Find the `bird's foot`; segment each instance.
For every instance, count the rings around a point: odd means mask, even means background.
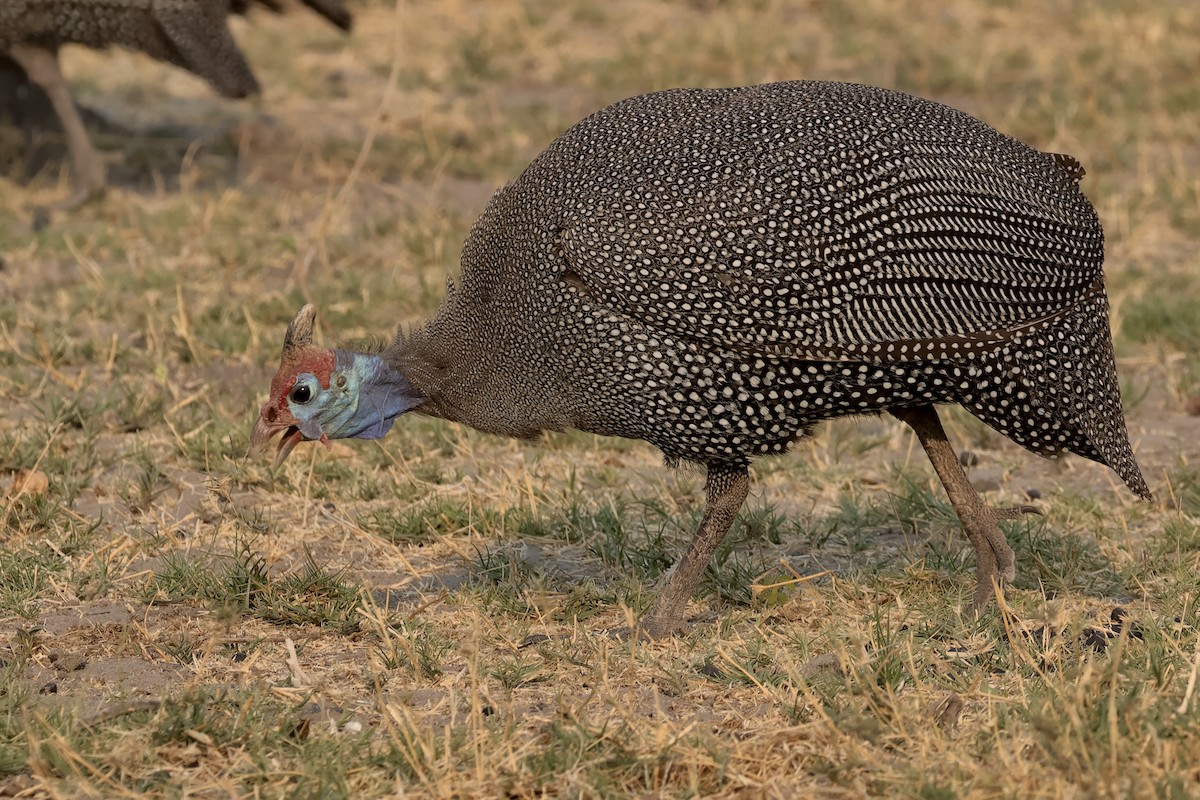
[[[973,601],[973,609],[978,614],[999,593],[1003,592],[1004,585],[1016,579],[1015,554],[997,523],[1001,520],[1017,519],[1026,514],[1043,515],[1038,508],[1028,505],[1009,507],[982,507],[977,514],[968,515],[962,519],[965,531],[975,550],[976,558],[976,585]]]
[[[106,190],[103,186],[98,189],[81,186],[64,199],[47,204],[34,206],[30,209],[34,218],[34,228],[39,230],[49,224],[51,213],[66,213],[78,210],[84,206],[100,199],[104,196]]]
[[[67,212],[76,210],[90,203],[101,199],[105,195],[106,187],[102,182],[100,185],[81,185],[66,198],[46,206],[46,210]]]

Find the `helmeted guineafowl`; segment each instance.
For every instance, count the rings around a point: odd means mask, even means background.
[[[676,630],[704,569],[746,497],[750,459],[783,452],[821,419],[888,410],[916,430],[977,552],[976,606],[991,599],[994,582],[1014,578],[1014,556],[996,522],[1032,508],[989,509],[972,488],[942,430],[933,404],[955,402],[1032,452],[1051,457],[1069,451],[1112,467],[1137,495],[1151,496],[1132,454],[1122,415],[1102,277],[1103,237],[1097,215],[1077,186],[1083,171],[1071,157],[1039,152],[952,108],[894,91],[842,83],[792,82],[731,89],[665,91],[627,99],[593,114],[556,139],[517,179],[495,195],[463,246],[461,277],[433,318],[374,355],[312,345],[313,306],[303,307],[288,328],[280,367],[251,438],[256,447],[282,431],[276,464],[301,440],[383,436],[396,416],[410,410],[461,422],[487,432],[523,437],[568,428],[649,441],[672,460],[707,466],[707,506],[697,533],[640,625],[652,637]]]

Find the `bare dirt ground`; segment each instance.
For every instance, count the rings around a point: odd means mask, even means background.
[[[70,214],[40,210],[68,192],[63,144],[51,131],[0,134],[0,608],[0,796],[591,797],[612,796],[1189,797],[1200,791],[1196,545],[1200,545],[1200,292],[1195,281],[1200,229],[1200,11],[1191,3],[882,2],[404,2],[359,2],[355,33],[347,38],[302,13],[237,20],[235,30],[266,90],[255,102],[225,102],[192,76],[126,52],[63,51],[64,69],[110,162],[111,196]],[[389,333],[435,309],[466,233],[490,195],[573,121],[618,98],[665,87],[733,85],[794,78],[842,79],[889,86],[952,104],[1044,150],[1075,154],[1106,228],[1112,319],[1130,431],[1156,502],[1138,502],[1106,468],[1077,459],[1039,460],[958,410],[946,415],[953,440],[973,455],[972,479],[996,503],[1037,502],[1047,517],[1009,528],[1021,575],[1003,607],[970,615],[971,556],[920,448],[897,421],[868,418],[829,423],[787,457],[757,463],[749,505],[694,603],[692,630],[668,644],[626,643],[605,634],[633,620],[697,523],[703,479],[695,470],[668,470],[649,446],[576,433],[517,443],[429,419],[403,419],[385,441],[301,447],[277,475],[245,449],[290,317],[304,301],[318,305],[324,342]]]

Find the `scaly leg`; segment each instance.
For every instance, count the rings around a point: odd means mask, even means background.
[[[1032,506],[1021,506],[1009,508],[993,508],[986,505],[968,479],[957,456],[947,438],[933,405],[919,407],[891,409],[891,413],[913,429],[939,477],[976,553],[976,585],[973,604],[976,611],[981,610],[994,596],[994,587],[1015,579],[1015,556],[996,522],[1002,519],[1015,519],[1026,513],[1042,513]]]
[[[704,514],[697,531],[686,552],[667,574],[652,609],[638,622],[638,634],[653,639],[661,639],[672,635],[683,623],[687,605],[713,555],[730,528],[748,493],[749,481],[747,468],[743,466],[709,465],[706,486],[707,502]]]
[[[76,191],[62,206],[66,208],[74,208],[99,196],[104,192],[106,180],[104,164],[91,142],[58,64],[56,53],[36,47],[13,45],[8,52],[25,71],[31,80],[41,87],[48,97],[61,121],[66,135],[75,173]]]

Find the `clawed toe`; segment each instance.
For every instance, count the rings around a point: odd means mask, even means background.
[[[1024,515],[1029,514],[1040,516],[1045,516],[1043,512],[1037,507],[1032,505],[1019,505],[1021,506],[1003,507],[994,507],[992,510],[997,520],[1013,520],[1018,519]]]
[[[981,578],[977,581],[972,602],[971,609],[975,615],[979,615],[985,609],[998,593],[1002,593],[1003,588],[1002,584],[998,581],[994,583],[991,578],[985,579]]]
[[[648,642],[660,641],[671,637],[675,631],[674,627],[661,624],[652,619],[645,619],[632,626],[619,626],[603,631],[603,635],[611,640],[624,643],[629,641]]]
[[[105,194],[105,187],[95,188],[85,186],[78,189],[65,199],[49,204],[45,209],[51,211],[68,212],[77,210],[94,201],[101,199]]]
[[[599,632],[602,637],[619,642],[627,642],[634,638],[636,631],[636,626],[632,628],[628,626],[619,626],[617,627],[605,629]]]

